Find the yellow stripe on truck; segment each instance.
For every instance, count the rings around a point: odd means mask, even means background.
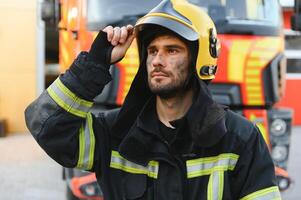
[[[249,49],[251,45],[251,41],[246,40],[242,40],[236,39],[238,40],[233,41],[231,46],[231,50],[229,52],[228,67],[229,65],[228,74],[228,79],[231,83],[231,81],[236,82],[243,82],[244,74],[243,74],[245,66],[245,62]]]

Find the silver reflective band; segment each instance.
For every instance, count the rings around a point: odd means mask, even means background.
[[[210,176],[207,191],[207,199],[210,200],[222,200],[224,184],[224,172],[222,171],[215,171],[217,172],[213,172]]]
[[[92,116],[90,112],[89,114],[88,112],[85,124],[85,127],[81,126],[79,136],[79,157],[78,162],[76,167],[82,169],[86,170],[90,170],[93,166],[94,158],[95,142],[95,138],[93,130],[92,120]]]
[[[260,190],[259,190],[248,195],[240,199],[241,200],[281,200],[281,196],[279,190],[277,186],[273,186],[268,188],[267,188]]]
[[[150,161],[146,167],[137,164],[127,160],[120,155],[117,151],[112,151],[111,156],[111,160],[110,167],[113,168],[121,170],[129,173],[138,174],[145,174],[150,177],[153,178],[157,179],[158,175],[159,167],[159,163],[156,161]]]
[[[235,167],[239,157],[238,155],[230,153],[225,153],[217,156],[201,158],[186,161],[187,169],[187,176],[188,178],[192,178],[200,176],[209,175],[216,171],[221,171],[234,170]]]
[[[80,98],[71,91],[61,82],[59,78],[57,78],[50,86],[47,90],[47,91],[54,101],[65,110],[68,112],[73,114],[77,116],[85,118],[87,113],[90,109],[92,107],[93,103]]]

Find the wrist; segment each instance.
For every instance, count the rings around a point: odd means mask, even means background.
[[[100,31],[97,36],[94,40],[88,53],[88,57],[89,59],[97,64],[103,64],[108,66],[108,67],[110,66],[111,56],[112,51],[114,47],[113,46],[107,39],[107,33],[102,31]]]

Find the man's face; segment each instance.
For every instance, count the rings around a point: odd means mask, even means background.
[[[189,64],[189,51],[187,45],[177,37],[172,35],[164,35],[155,38],[149,45],[147,48],[147,61],[148,83],[151,91],[155,94],[166,98],[174,96],[185,88],[185,84],[188,82]]]

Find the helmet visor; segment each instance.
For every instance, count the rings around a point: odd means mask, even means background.
[[[174,20],[172,16],[163,16],[159,15],[157,16],[153,15],[151,16],[146,16],[140,19],[135,26],[138,30],[136,31],[140,31],[143,30],[143,25],[151,24],[154,25],[158,25],[166,28],[176,33],[185,39],[189,41],[194,41],[198,40],[199,36],[197,32],[191,27],[190,26],[185,24],[185,22],[182,22],[175,18]]]

